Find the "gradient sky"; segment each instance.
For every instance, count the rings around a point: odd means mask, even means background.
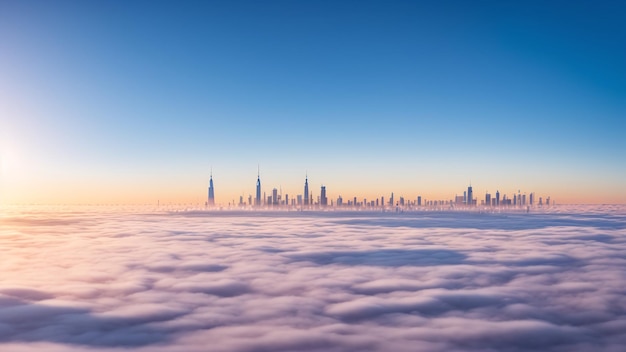
[[[0,1],[0,203],[121,203],[204,202],[212,165],[218,204],[254,193],[257,167],[260,163],[264,192],[278,186],[291,195],[301,194],[305,171],[315,193],[325,183],[330,198],[355,196],[376,197],[393,192],[408,198],[451,199],[471,182],[479,200],[485,191],[509,193],[519,190],[551,197],[561,203],[626,203],[626,20],[626,4],[619,1],[526,1],[515,3],[496,1],[407,1],[214,1]]]

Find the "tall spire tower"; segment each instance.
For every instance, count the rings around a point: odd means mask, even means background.
[[[260,172],[260,168],[258,165],[258,170],[256,186],[256,193],[255,204],[256,206],[260,206],[261,204],[261,191]]]
[[[214,186],[212,178],[212,169],[211,167],[210,179],[209,183],[208,196],[208,200],[207,204],[210,206],[214,206],[215,205],[214,190]]]
[[[304,205],[308,205],[309,203],[309,197],[308,178],[308,173],[305,173],[305,177],[304,194]]]

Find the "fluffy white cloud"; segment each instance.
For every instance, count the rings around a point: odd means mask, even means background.
[[[0,350],[17,351],[278,351],[453,351],[457,350],[552,351],[622,350],[626,340],[626,207],[562,207],[545,212],[517,213],[471,213],[455,212],[373,213],[161,212],[147,209],[55,208],[5,208],[0,219]]]

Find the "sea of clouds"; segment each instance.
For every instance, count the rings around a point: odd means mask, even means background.
[[[0,351],[11,351],[503,351],[624,351],[626,344],[626,206],[561,206],[531,213],[435,212],[391,213],[339,212],[240,212],[166,211],[153,209],[86,207],[5,207],[0,214]]]

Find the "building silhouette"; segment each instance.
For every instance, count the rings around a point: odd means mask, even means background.
[[[309,194],[308,179],[308,175],[305,176],[304,193],[304,205],[309,205]]]
[[[473,189],[471,185],[471,183],[468,187],[467,192],[467,204],[468,206],[472,206],[474,204],[473,199]]]
[[[256,185],[256,192],[255,205],[257,206],[261,206],[261,186],[260,175],[260,171],[258,171],[258,173]]]
[[[207,203],[209,206],[213,206],[215,205],[214,186],[212,176],[212,169],[211,171],[209,184],[208,193],[208,199]]]
[[[325,186],[321,186],[320,201],[320,205],[323,206],[323,207],[328,205],[328,201],[326,195],[326,188]]]

